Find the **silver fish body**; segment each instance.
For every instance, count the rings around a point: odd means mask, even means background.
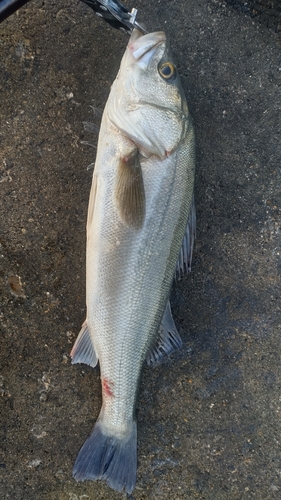
[[[86,287],[87,317],[71,353],[73,363],[84,362],[94,367],[99,360],[103,396],[101,413],[91,435],[84,444],[76,460],[73,473],[77,480],[104,478],[113,489],[132,492],[136,481],[136,434],[135,407],[139,381],[144,360],[154,351],[154,359],[160,358],[160,352],[177,343],[177,334],[171,315],[168,299],[186,227],[193,234],[193,225],[188,219],[192,203],[194,176],[194,133],[186,102],[164,32],[144,35],[135,30],[131,37],[105,108],[100,129],[97,155],[89,203],[87,227],[87,270]],[[192,243],[188,243],[185,252],[192,252]]]

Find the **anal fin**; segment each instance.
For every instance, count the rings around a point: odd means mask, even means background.
[[[168,355],[172,353],[176,348],[180,348],[182,344],[181,338],[178,332],[172,316],[170,301],[168,301],[163,316],[155,342],[150,350],[147,355],[146,360],[148,365],[152,365],[160,362],[164,355],[164,354]]]
[[[82,327],[75,342],[70,355],[72,359],[72,364],[81,363],[86,364],[94,368],[97,364],[98,358],[95,352],[93,344],[90,335],[87,323],[85,322]]]

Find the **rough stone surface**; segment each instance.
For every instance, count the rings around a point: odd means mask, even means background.
[[[144,368],[138,404],[138,482],[130,500],[160,499],[255,500],[279,499],[281,494],[280,290],[281,198],[280,194],[281,120],[281,51],[278,8],[274,11],[275,29],[225,2],[214,0],[141,0],[133,3],[150,30],[166,29],[171,39],[196,129],[197,146],[196,200],[198,216],[197,238],[192,273],[174,286],[172,296],[174,316],[184,343],[183,349],[154,369]],[[92,121],[91,106],[103,108],[128,38],[95,17],[90,9],[80,2],[34,0],[0,25],[1,61],[0,84],[1,107],[0,148],[0,289],[1,293],[0,380],[0,498],[15,500],[112,500],[124,497],[100,482],[76,483],[71,477],[71,469],[79,449],[92,428],[100,409],[101,393],[98,371],[85,366],[70,366],[69,352],[85,316],[85,225],[92,170],[86,167],[94,161],[95,150],[80,141],[96,142],[96,137],[83,130],[82,121]]]

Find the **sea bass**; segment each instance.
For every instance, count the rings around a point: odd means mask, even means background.
[[[195,227],[195,211],[193,201],[194,167],[195,163],[193,127],[177,70],[164,32],[157,32],[144,35],[135,29],[132,34],[104,110],[100,131],[88,211],[87,230],[86,291],[87,316],[71,353],[73,363],[86,363],[94,368],[99,361],[102,387],[102,408],[92,433],[81,448],[72,473],[77,480],[105,479],[111,488],[131,493],[135,486],[137,461],[137,430],[135,416],[136,398],[144,359],[150,364],[159,360],[164,352],[168,353],[182,344],[171,314],[169,295],[176,268],[181,272],[190,265]]]

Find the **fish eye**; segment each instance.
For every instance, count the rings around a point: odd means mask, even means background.
[[[161,64],[158,69],[160,76],[166,80],[170,80],[171,78],[175,77],[176,73],[176,68],[173,63],[169,62],[165,62]]]

